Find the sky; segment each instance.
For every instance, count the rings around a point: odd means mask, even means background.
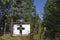
[[[47,0],[34,0],[34,4],[36,8],[36,13],[39,14],[39,15],[42,21],[44,19],[42,18],[44,13],[44,8]]]
[[[34,4],[36,8],[36,13],[39,14],[39,15],[42,21],[43,20],[42,16],[43,17],[45,4],[47,0],[34,0]],[[10,4],[8,8],[9,12],[11,12],[11,10],[10,10],[12,6]],[[0,8],[1,9],[1,6]],[[3,10],[0,10],[1,11]]]

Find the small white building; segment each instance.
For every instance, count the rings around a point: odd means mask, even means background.
[[[14,23],[13,27],[11,28],[13,28],[12,35],[15,36],[23,35],[27,35],[30,34],[30,22],[20,22],[18,23]]]

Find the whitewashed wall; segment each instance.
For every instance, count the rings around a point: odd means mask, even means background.
[[[30,24],[24,24],[21,26],[25,28],[25,30],[22,30],[22,35],[28,35],[30,32]]]
[[[13,36],[19,35],[20,34],[20,30],[18,30],[16,29],[20,26],[16,24],[13,26]]]
[[[26,29],[22,30],[22,35],[28,35],[30,32],[30,24],[22,24],[22,28],[23,27]],[[16,29],[21,26],[17,24],[16,23],[13,27],[13,36],[16,36],[21,35],[20,32],[20,30]]]

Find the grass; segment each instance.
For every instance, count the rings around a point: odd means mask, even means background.
[[[4,36],[0,36],[0,40],[29,40],[29,37],[27,36],[12,36],[9,34],[5,34]]]

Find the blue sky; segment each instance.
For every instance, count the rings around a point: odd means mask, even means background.
[[[44,13],[44,7],[47,0],[34,0],[34,4],[36,8],[36,13],[39,14],[40,17],[41,18],[41,20],[43,19],[42,17],[44,16],[42,14]],[[9,10],[9,12],[11,12],[11,10],[10,9],[12,9],[10,8],[11,7],[11,5],[9,5],[8,10]],[[2,9],[0,8],[0,9]],[[0,11],[1,11],[1,10]]]
[[[39,14],[39,15],[42,21],[43,17],[42,19],[43,16],[45,4],[47,0],[35,0],[34,3],[34,4],[36,8],[36,13]]]

